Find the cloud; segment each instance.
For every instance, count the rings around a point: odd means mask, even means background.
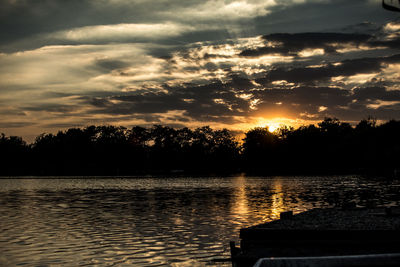
[[[89,0],[53,1],[0,0],[0,90],[2,122],[5,129],[12,129],[13,133],[41,132],[43,127],[50,131],[60,128],[93,124],[150,125],[155,124],[196,126],[208,124],[215,127],[227,127],[238,129],[245,127],[262,126],[269,120],[300,123],[330,116],[353,121],[372,115],[398,118],[399,67],[400,63],[398,25],[392,16],[370,1],[297,0],[271,1],[251,0],[167,1]],[[12,124],[30,122],[25,127],[11,128]]]
[[[43,111],[51,113],[63,113],[61,114],[69,113],[75,111],[77,111],[77,106],[70,105],[54,104],[43,104],[41,105],[29,106],[21,107],[22,110],[29,111]]]
[[[339,49],[348,46],[353,46],[357,47],[361,44],[365,43],[373,37],[365,34],[326,33],[298,33],[296,34],[280,33],[262,36],[266,43],[266,46],[261,47],[254,49],[243,50],[240,54],[241,56],[258,57],[262,55],[276,54],[298,56],[301,51],[305,50],[322,49],[326,53],[337,53],[337,49]]]
[[[198,30],[196,28],[186,25],[182,25],[170,23],[163,24],[125,24],[103,25],[88,26],[70,29],[49,34],[46,39],[54,39],[54,42],[86,44],[105,44],[119,42],[117,43],[147,42],[162,39],[167,37],[169,38],[179,36],[186,32]]]
[[[377,100],[388,101],[400,101],[400,92],[399,90],[391,91],[388,90],[384,87],[366,87],[362,88],[357,88],[353,90],[354,95],[353,96],[356,100],[361,101],[373,101]]]
[[[275,7],[269,16],[259,17],[255,19],[255,23],[256,31],[262,34],[271,33],[288,33],[311,32],[343,32],[343,28],[354,25],[358,25],[362,22],[381,24],[397,18],[395,12],[387,12],[381,8],[381,3],[376,1],[354,0],[350,2],[345,0],[309,1],[298,1],[298,4],[293,4],[294,1],[284,1],[287,3]],[[366,29],[357,26],[357,31],[352,32],[362,32]]]
[[[244,31],[240,23],[256,16],[266,15],[269,7],[277,4],[272,0],[264,1],[256,0],[230,1],[214,0],[204,1],[190,0],[182,2],[177,0],[163,1],[102,1],[78,0],[65,1],[61,0],[45,1],[32,1],[19,0],[15,1],[1,0],[2,10],[0,14],[0,51],[10,52],[36,48],[48,45],[60,45],[122,43],[159,42],[179,44],[201,41],[205,38],[222,39],[229,37],[223,32],[238,33]]]
[[[240,38],[276,32],[294,31],[316,31],[337,29],[367,20],[381,23],[388,20],[388,14],[383,12],[376,12],[381,6],[376,7],[367,1],[355,0],[351,2],[339,1],[290,0],[286,1],[266,0],[209,0],[205,1],[189,0],[183,2],[179,0],[160,1],[152,0],[123,1],[107,0],[96,1],[86,0],[75,0],[65,1],[61,0],[43,1],[11,0],[1,0],[0,25],[0,51],[5,52],[21,51],[51,45],[59,45],[121,43],[153,42],[178,45],[208,40],[220,41],[229,38]]]
[[[0,128],[21,128],[35,125],[37,123],[29,122],[23,122],[12,121],[8,122],[0,122]]]
[[[276,81],[284,80],[289,82],[300,83],[311,83],[316,81],[327,80],[333,77],[344,76],[351,76],[362,73],[373,73],[381,71],[385,66],[382,64],[399,63],[400,61],[400,54],[391,56],[374,58],[361,58],[350,60],[345,60],[336,64],[328,64],[316,67],[307,67],[287,69],[281,68],[273,69],[267,73],[265,77],[257,79],[257,83],[266,84]]]
[[[131,66],[132,65],[128,62],[123,60],[114,59],[110,59],[105,58],[101,59],[95,59],[94,62],[94,68],[103,72],[106,73],[116,70],[122,70]]]
[[[46,128],[54,129],[54,128],[58,129],[73,128],[77,128],[85,126],[85,125],[73,123],[47,123],[49,124],[45,124],[41,125],[41,127]]]
[[[239,18],[250,18],[267,15],[270,12],[269,9],[279,4],[273,0],[249,0],[251,1],[238,0],[228,1],[216,0],[214,1],[208,1],[200,2],[201,4],[197,5],[196,8],[190,7],[186,7],[178,9],[178,14],[183,14],[186,18],[203,19],[207,19],[216,20],[223,17],[227,20],[236,20]]]

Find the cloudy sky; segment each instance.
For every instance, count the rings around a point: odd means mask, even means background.
[[[90,125],[110,124],[130,127],[134,125],[149,126],[157,124],[194,127],[207,125],[245,131],[251,127],[268,125],[273,128],[282,124],[297,126],[316,122],[327,116],[334,116],[344,121],[355,122],[371,115],[380,120],[400,119],[400,13],[383,10],[379,0],[111,0],[0,0],[0,131],[8,135],[19,135],[30,141],[40,133]]]

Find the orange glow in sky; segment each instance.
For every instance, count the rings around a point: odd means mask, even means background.
[[[254,126],[255,127],[268,127],[268,129],[271,133],[276,131],[279,128],[283,126],[293,126],[293,127],[297,126],[303,123],[301,123],[297,120],[290,119],[282,117],[268,118],[258,117]]]

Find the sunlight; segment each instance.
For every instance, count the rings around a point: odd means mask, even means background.
[[[235,205],[232,206],[233,212],[238,220],[239,221],[246,221],[249,210],[248,202],[246,194],[246,178],[244,175],[240,175],[234,181],[235,185],[237,189],[236,196]]]
[[[268,119],[262,118],[258,118],[255,127],[268,127],[268,131],[272,133],[276,131],[279,128],[285,125],[291,125],[291,123],[286,119],[278,118]]]
[[[271,197],[272,202],[271,209],[271,218],[274,219],[279,219],[280,213],[285,211],[287,208],[283,200],[284,194],[282,188],[282,180],[280,179],[275,179],[273,182],[273,187],[274,193]]]
[[[268,127],[268,131],[275,134],[278,129],[285,126],[290,127],[297,128],[303,125],[310,124],[314,124],[319,122],[315,120],[308,120],[306,121],[302,119],[293,119],[277,115],[277,117],[253,117],[247,122],[237,123],[234,128],[245,132],[253,128],[258,127]],[[281,105],[282,103],[278,101],[277,105]]]
[[[268,129],[271,133],[276,131],[280,126],[281,125],[271,124],[266,126],[268,127]]]

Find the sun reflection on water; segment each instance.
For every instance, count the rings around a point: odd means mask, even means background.
[[[259,223],[279,219],[280,213],[290,209],[285,200],[286,195],[285,194],[281,178],[277,177],[271,180],[268,188],[262,188],[264,187],[256,188],[250,186],[248,177],[242,175],[235,178],[234,182],[236,190],[234,205],[232,205],[232,212],[236,219],[237,223],[251,226],[256,219]],[[260,194],[255,198],[254,192],[259,190],[261,195],[264,194],[264,197],[260,198]]]
[[[284,199],[284,193],[282,189],[282,180],[278,178],[279,179],[274,179],[272,183],[272,189],[274,193],[273,193],[271,197],[270,218],[274,219],[278,219],[279,217],[281,212],[285,211],[288,208],[285,206]]]
[[[241,175],[234,179],[234,184],[237,191],[236,196],[236,198],[234,202],[235,203],[232,207],[232,212],[237,216],[239,220],[242,220],[246,218],[249,212],[249,207],[247,198],[246,193],[246,177],[243,175]]]

